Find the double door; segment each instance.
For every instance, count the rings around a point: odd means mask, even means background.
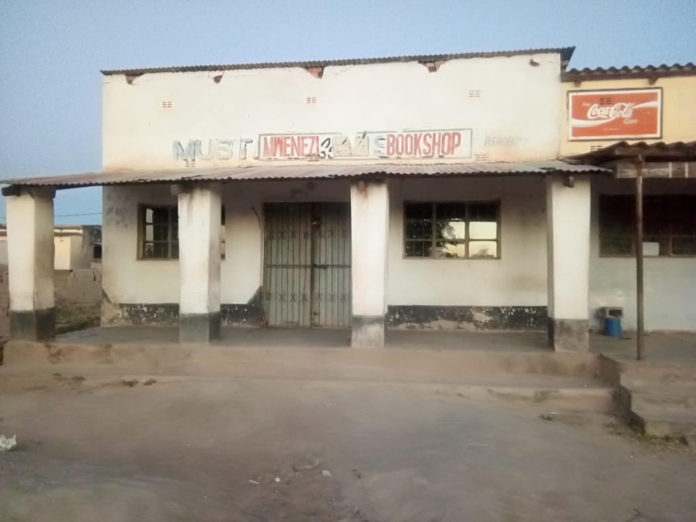
[[[351,307],[351,267],[350,206],[346,203],[274,203],[265,205],[264,269],[263,298],[267,326],[305,328],[309,327],[346,328],[350,327]]]

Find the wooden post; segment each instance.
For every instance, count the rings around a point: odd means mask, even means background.
[[[637,159],[636,168],[636,185],[635,202],[636,212],[635,216],[636,220],[636,228],[635,232],[636,242],[636,269],[637,299],[637,327],[636,338],[637,360],[643,360],[645,356],[644,349],[644,302],[643,267],[644,263],[643,254],[643,158],[639,155]]]

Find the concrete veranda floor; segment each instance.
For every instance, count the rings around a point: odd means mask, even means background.
[[[550,352],[544,332],[479,332],[455,331],[388,330],[386,341],[386,348],[450,350],[468,350],[530,352]],[[218,345],[242,347],[281,347],[344,348],[350,346],[350,330],[314,329],[242,328],[223,327]],[[94,328],[59,335],[56,340],[60,342],[111,343],[178,343],[178,331],[175,327],[129,326]],[[678,332],[661,333],[654,332],[645,334],[646,360],[696,363],[696,333]],[[592,352],[606,354],[622,360],[634,360],[636,352],[635,335],[630,333],[619,339],[591,333],[590,340]]]

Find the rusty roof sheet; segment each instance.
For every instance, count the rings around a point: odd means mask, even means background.
[[[426,63],[458,59],[504,57],[523,55],[551,53],[560,53],[562,69],[566,67],[576,47],[563,47],[561,48],[544,48],[500,51],[457,53],[425,55],[414,55],[383,57],[328,60],[317,60],[286,62],[272,62],[181,66],[101,70],[102,75],[114,75],[123,74],[135,76],[150,73],[165,73],[251,69],[283,68],[298,67],[304,68],[334,66],[377,64],[395,62],[415,62]]]
[[[93,172],[60,176],[34,177],[0,180],[0,183],[13,186],[46,186],[60,188],[95,186],[149,184],[183,182],[231,182],[265,180],[328,179],[383,176],[394,177],[406,176],[413,177],[448,176],[503,175],[541,175],[555,172],[575,174],[590,174],[611,173],[610,169],[589,165],[572,164],[559,160],[552,161],[507,163],[410,163],[406,164],[386,163],[343,165],[320,163],[285,166],[267,165],[238,166],[221,168],[195,168],[160,170],[119,170],[103,172]]]
[[[593,151],[566,158],[571,161],[577,161],[598,164],[605,162],[628,158],[633,158],[641,155],[645,160],[660,161],[664,160],[691,161],[696,160],[696,141],[686,142],[657,142],[653,143],[641,142],[630,143],[626,141],[622,141]]]
[[[651,65],[645,66],[635,66],[631,67],[625,66],[619,68],[615,67],[604,68],[600,67],[594,68],[573,69],[562,72],[562,81],[569,81],[597,80],[606,79],[643,78],[653,78],[673,76],[684,76],[696,74],[696,65],[691,62],[684,64],[676,64],[671,65],[663,64],[656,66]]]

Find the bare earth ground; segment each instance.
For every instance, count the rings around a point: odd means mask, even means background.
[[[608,416],[562,413],[544,421],[542,406],[519,402],[466,399],[431,387],[407,384],[199,378],[95,376],[68,373],[26,377],[0,376],[0,434],[17,434],[19,447],[0,456],[0,521],[361,521],[696,521],[696,458],[692,449],[673,444],[658,444],[635,437]]]

